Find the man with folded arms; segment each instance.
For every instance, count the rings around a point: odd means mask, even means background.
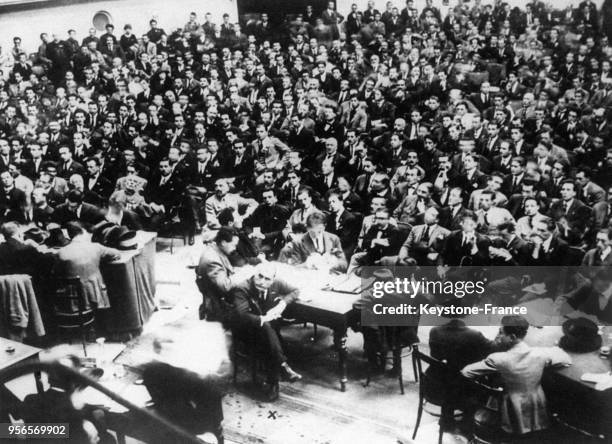
[[[280,318],[286,307],[298,298],[299,289],[276,277],[276,269],[272,263],[267,262],[258,265],[253,276],[231,290],[231,296],[234,306],[234,315],[232,320],[233,334],[249,342],[249,346],[253,344],[266,356],[267,376],[268,389],[265,396],[268,401],[275,401],[278,397],[278,382],[280,376],[291,382],[301,379],[301,375],[291,369],[284,354],[277,326],[274,322]]]

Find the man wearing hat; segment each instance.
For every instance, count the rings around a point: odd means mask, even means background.
[[[499,374],[505,388],[500,409],[502,429],[507,432],[516,435],[520,435],[545,429],[549,427],[550,423],[548,416],[546,398],[541,383],[542,375],[546,367],[567,366],[571,364],[571,359],[568,354],[556,347],[547,348],[541,347],[531,347],[524,342],[529,326],[527,320],[521,316],[513,315],[502,318],[500,330],[495,340],[496,345],[507,351],[493,353],[483,360],[466,366],[461,372],[465,377],[475,379],[486,374]]]

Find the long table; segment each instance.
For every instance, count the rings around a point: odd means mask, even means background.
[[[112,333],[133,333],[138,334],[155,309],[155,275],[156,233],[150,232],[138,232],[137,237],[140,247],[135,250],[123,251],[120,259],[102,266],[101,271],[106,285],[110,303],[110,309],[104,316],[104,323],[107,330]]]

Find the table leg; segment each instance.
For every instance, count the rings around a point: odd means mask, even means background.
[[[346,329],[334,330],[334,343],[338,352],[341,390],[342,392],[346,392],[347,374],[347,367],[346,363],[347,355],[347,332]]]

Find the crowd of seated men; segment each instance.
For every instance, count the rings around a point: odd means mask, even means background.
[[[80,42],[72,29],[66,38],[43,33],[38,51],[28,55],[17,35],[9,54],[4,54],[0,84],[0,223],[15,222],[26,231],[79,222],[87,231],[104,220],[165,235],[183,234],[192,244],[197,232],[209,243],[222,226],[237,230],[240,241],[232,256],[235,265],[260,262],[261,258],[358,274],[367,265],[466,266],[515,265],[609,265],[612,261],[610,222],[612,198],[611,46],[600,30],[600,13],[590,0],[562,13],[533,0],[522,10],[501,2],[470,7],[461,2],[442,12],[429,0],[419,12],[410,0],[403,7],[388,1],[382,14],[371,1],[363,12],[354,4],[344,18],[331,2],[319,17],[310,9],[281,25],[271,25],[266,13],[242,27],[224,15],[220,25],[191,13],[185,27],[166,33],[153,18],[145,33],[136,35],[128,23],[117,34],[111,23],[100,37],[93,28]],[[495,291],[515,294],[525,282],[519,279],[496,279]],[[595,314],[609,316],[610,307],[605,306]],[[12,270],[10,259],[0,273]]]

